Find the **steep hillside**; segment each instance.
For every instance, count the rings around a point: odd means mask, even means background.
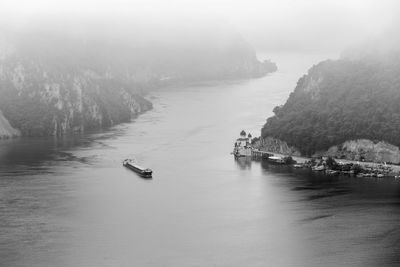
[[[119,80],[91,70],[78,68],[64,69],[55,68],[40,61],[34,61],[14,54],[0,62],[0,109],[13,127],[21,131],[23,135],[37,136],[42,135],[62,135],[87,129],[105,127],[124,121],[128,121],[134,116],[152,107],[151,103],[143,98],[134,84]]]
[[[328,60],[312,67],[305,76],[299,79],[297,86],[285,104],[274,109],[275,115],[268,119],[262,130],[262,137],[274,137],[287,142],[288,145],[296,147],[305,155],[311,155],[318,151],[323,151],[333,146],[341,144],[349,140],[366,139],[374,141],[384,141],[396,146],[400,146],[400,53],[392,52],[382,57],[343,58],[335,61]]]
[[[66,27],[48,25],[43,28],[29,27],[21,31],[0,31],[0,109],[13,127],[21,131],[22,135],[62,135],[74,132],[81,132],[87,129],[106,127],[117,123],[129,121],[132,117],[151,108],[151,103],[142,97],[147,91],[164,86],[197,81],[259,77],[276,70],[276,65],[270,61],[259,62],[254,51],[239,35],[233,33],[223,34],[208,29],[201,32],[189,31],[180,36],[151,34],[124,26],[120,28],[108,26],[101,30],[83,25],[73,29]]]

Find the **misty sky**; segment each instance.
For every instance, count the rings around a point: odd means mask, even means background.
[[[73,18],[99,18],[105,23],[127,16],[131,21],[148,21],[154,24],[150,29],[167,21],[174,22],[177,31],[186,23],[202,23],[211,25],[218,24],[225,24],[237,30],[260,52],[318,52],[339,53],[348,46],[379,35],[396,25],[397,18],[400,13],[400,1],[390,0],[309,0],[298,1],[282,0],[278,1],[266,0],[200,0],[196,1],[186,0],[153,0],[131,1],[115,0],[111,1],[99,0],[2,0],[0,4],[0,24],[22,27],[42,17],[62,19],[69,21]]]

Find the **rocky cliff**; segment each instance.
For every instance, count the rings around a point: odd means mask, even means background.
[[[347,141],[340,145],[330,147],[327,151],[318,153],[317,154],[339,158],[361,161],[362,160],[376,162],[383,162],[400,163],[400,151],[399,147],[393,145],[382,141],[376,142],[370,140],[362,139],[357,140],[353,140]]]
[[[359,161],[396,163],[395,164],[400,163],[400,148],[396,146],[383,141],[373,141],[365,139],[359,139],[357,140],[350,140],[338,145],[332,146],[327,150],[315,152],[312,156],[317,157],[330,156],[334,158]],[[297,156],[302,156],[303,154],[294,146],[287,145],[287,142],[271,137],[266,137],[256,141],[254,145],[257,148],[264,151],[286,155]]]
[[[289,146],[287,143],[281,140],[271,137],[268,137],[260,139],[255,146],[259,149],[263,151],[265,151],[275,153],[286,155],[297,156],[301,156],[301,154],[299,150],[293,146]]]
[[[11,126],[7,119],[5,118],[4,117],[1,111],[0,112],[0,139],[2,138],[6,138],[10,137],[19,136],[20,134],[20,132]]]
[[[81,132],[86,129],[105,127],[124,121],[128,121],[134,116],[151,108],[151,103],[143,98],[137,89],[131,84],[88,69],[82,69],[78,68],[67,71],[54,68],[40,61],[28,60],[17,55],[12,55],[0,61],[0,109],[13,127],[19,130],[24,135],[36,136],[41,135],[62,135],[74,132]]]

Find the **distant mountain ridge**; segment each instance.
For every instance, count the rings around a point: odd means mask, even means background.
[[[275,115],[268,119],[262,130],[262,138],[272,137],[285,142],[290,146],[298,148],[302,154],[310,156],[318,152],[322,154],[333,146],[340,146],[347,141],[354,140],[371,140],[376,143],[382,141],[400,147],[400,52],[393,51],[383,57],[373,57],[369,54],[365,57],[358,56],[354,58],[348,57],[337,60],[327,60],[312,67],[307,74],[300,78],[295,89],[290,96],[285,104],[274,109]],[[371,149],[372,145],[368,144],[364,150]],[[350,153],[342,153],[344,158]],[[360,144],[356,149],[363,149]],[[392,159],[398,159],[398,156],[393,156]],[[368,155],[374,155],[371,151]]]

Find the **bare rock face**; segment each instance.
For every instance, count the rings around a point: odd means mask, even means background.
[[[19,130],[13,128],[5,117],[4,117],[2,112],[0,110],[0,139],[3,138],[8,138],[18,136],[21,134]]]
[[[296,148],[292,146],[290,146],[284,141],[271,137],[267,137],[262,139],[261,140],[259,149],[265,151],[287,155],[297,156],[301,156],[301,155],[300,151]]]
[[[305,86],[302,88],[304,92],[309,94],[312,101],[316,101],[320,99],[321,92],[320,88],[320,84],[321,84],[323,80],[323,76],[318,76],[314,74],[314,75],[305,76],[304,79]]]
[[[86,129],[106,127],[122,122],[128,121],[139,114],[151,108],[151,103],[142,97],[140,93],[132,82],[112,78],[101,72],[95,73],[83,68],[62,69],[53,67],[39,60],[35,61],[16,56],[8,56],[0,60],[0,107],[8,124],[4,123],[4,129],[17,128],[22,135],[33,136],[51,135],[59,136],[75,132],[82,132]],[[17,135],[11,131],[11,135]]]
[[[337,146],[333,146],[323,153],[324,155],[328,156],[332,156],[338,158],[342,158],[352,160],[362,160],[374,162],[383,162],[400,163],[400,151],[399,147],[393,145],[383,141],[375,142],[365,139],[359,139],[355,140],[347,141],[342,144]]]

